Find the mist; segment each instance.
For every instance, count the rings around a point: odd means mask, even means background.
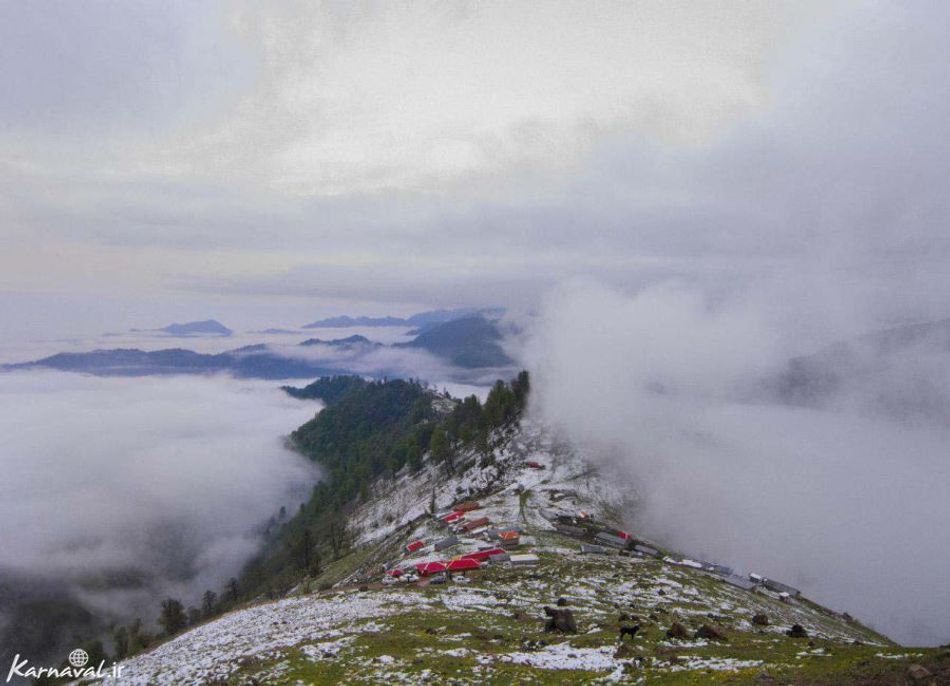
[[[639,533],[682,552],[765,574],[799,587],[811,599],[848,612],[904,644],[940,644],[950,642],[950,597],[944,588],[950,569],[950,466],[945,450],[950,438],[950,407],[938,393],[925,409],[919,396],[911,413],[904,412],[900,402],[924,375],[938,383],[950,375],[950,353],[936,345],[925,355],[918,346],[902,357],[916,362],[908,367],[882,359],[817,407],[795,407],[775,402],[773,389],[799,339],[759,298],[737,295],[722,300],[681,285],[658,285],[627,295],[590,283],[571,283],[550,294],[535,325],[530,346],[535,364],[534,412],[579,447],[586,457],[629,478],[633,521]],[[884,386],[898,389],[887,402],[880,402]]]
[[[282,438],[315,414],[320,404],[291,399],[273,384],[233,380],[225,377],[105,378],[50,372],[0,374],[0,539],[0,571],[4,577],[26,579],[52,593],[73,599],[97,616],[125,621],[135,617],[154,623],[161,598],[171,596],[196,606],[205,588],[219,592],[228,578],[236,575],[262,543],[263,526],[284,505],[291,513],[319,476],[313,464],[283,447]]]

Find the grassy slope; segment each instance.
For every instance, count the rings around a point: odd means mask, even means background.
[[[613,673],[627,682],[645,678],[648,684],[755,684],[764,670],[781,684],[911,683],[906,677],[909,663],[925,664],[932,672],[950,674],[950,651],[938,649],[908,649],[897,647],[864,627],[807,608],[803,610],[828,638],[792,639],[775,630],[739,629],[753,611],[764,611],[778,624],[791,620],[796,609],[764,596],[745,594],[705,575],[654,561],[630,560],[618,557],[582,559],[547,553],[540,567],[529,570],[488,569],[477,575],[469,586],[339,591],[363,596],[371,594],[417,594],[420,608],[372,622],[371,632],[357,627],[326,642],[332,650],[341,637],[346,645],[335,655],[307,655],[300,646],[274,659],[246,664],[229,683],[258,679],[263,683],[413,683],[428,675],[437,683],[594,683]],[[613,656],[618,648],[619,613],[637,613],[643,628],[635,640],[624,639],[632,657],[643,658],[639,667],[633,659],[615,669],[549,669],[515,662],[544,657],[552,646],[562,645],[569,662]],[[674,616],[693,629],[710,620],[707,613],[718,604],[717,623],[726,628],[728,642],[670,641],[664,633]],[[580,634],[567,637],[544,632],[541,606],[566,596],[577,617]]]

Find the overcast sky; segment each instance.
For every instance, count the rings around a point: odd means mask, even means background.
[[[623,291],[671,278],[697,282],[714,293],[765,282],[805,289],[820,302],[832,290],[873,309],[875,318],[946,316],[950,105],[946,80],[948,5],[942,2],[491,2],[483,3],[21,2],[0,0],[0,314],[15,329],[67,335],[74,326],[149,326],[168,318],[216,316],[232,324],[300,324],[318,314],[347,311],[401,313],[427,305],[488,304],[528,307],[552,284],[575,275],[591,276]]]

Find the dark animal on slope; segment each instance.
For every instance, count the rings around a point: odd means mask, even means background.
[[[629,636],[631,639],[634,638],[640,629],[640,624],[629,625],[631,624],[622,624],[619,629],[619,640],[623,640],[625,636]]]

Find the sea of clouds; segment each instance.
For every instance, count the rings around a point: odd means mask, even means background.
[[[263,525],[285,505],[291,513],[320,475],[313,464],[285,447],[282,438],[319,411],[319,403],[291,399],[276,384],[219,377],[108,378],[38,371],[0,374],[0,522],[3,544],[0,548],[0,572],[62,591],[98,615],[125,620],[136,617],[153,622],[161,599],[170,595],[196,606],[204,589],[219,590],[261,546]]]

